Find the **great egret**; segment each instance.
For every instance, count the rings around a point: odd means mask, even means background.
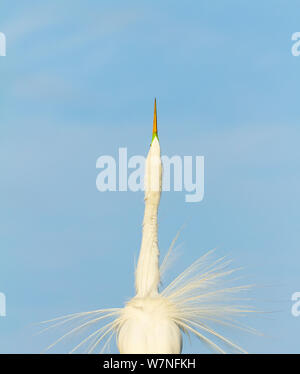
[[[230,262],[222,258],[211,260],[213,250],[205,254],[179,275],[163,290],[159,290],[161,274],[166,265],[174,244],[174,240],[163,262],[159,267],[158,228],[157,217],[161,194],[162,176],[162,166],[160,154],[160,146],[157,130],[156,99],[154,105],[154,112],[152,140],[146,161],[145,178],[145,207],[141,247],[135,275],[135,281],[136,295],[121,308],[103,309],[70,315],[43,322],[51,324],[44,331],[50,328],[76,322],[81,319],[87,319],[78,326],[72,328],[47,348],[50,348],[67,337],[85,328],[109,319],[112,319],[103,326],[98,328],[77,344],[70,352],[76,352],[82,348],[91,354],[102,343],[102,353],[109,344],[113,336],[116,336],[117,345],[120,353],[138,353],[155,354],[182,353],[182,334],[194,334],[205,344],[220,353],[225,353],[226,347],[238,352],[245,352],[243,348],[234,343],[213,328],[216,324],[239,327],[233,317],[254,311],[246,306],[236,304],[232,302],[234,295],[241,291],[248,290],[249,286],[224,286],[227,277],[235,271],[228,268]]]

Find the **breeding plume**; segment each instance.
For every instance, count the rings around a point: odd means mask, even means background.
[[[228,350],[235,352],[246,352],[239,346],[230,340],[218,331],[218,325],[229,329],[242,326],[235,319],[253,310],[235,302],[241,298],[236,298],[237,293],[247,290],[250,286],[232,286],[229,282],[231,274],[235,271],[229,268],[230,261],[214,257],[213,251],[204,254],[163,289],[160,288],[162,274],[170,257],[176,238],[174,239],[168,252],[161,264],[159,260],[160,256],[158,244],[158,210],[161,196],[162,176],[162,166],[157,126],[156,100],[155,99],[152,140],[146,161],[145,174],[145,207],[140,251],[135,274],[135,283],[136,295],[121,308],[102,309],[69,315],[43,322],[48,325],[43,331],[53,327],[67,327],[67,331],[47,348],[49,349],[58,343],[87,329],[93,329],[87,335],[74,346],[70,352],[103,352],[110,347],[111,340],[114,336],[120,353],[179,354],[182,350],[182,339],[184,334],[192,334],[199,338],[205,345],[220,353],[224,353]]]

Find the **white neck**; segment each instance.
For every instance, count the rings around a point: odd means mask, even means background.
[[[158,232],[157,216],[161,193],[162,173],[162,168],[160,154],[160,147],[157,137],[155,137],[152,143],[146,160],[145,181],[145,210],[144,215],[142,240],[139,258],[136,271],[136,291],[137,295],[142,297],[150,295],[154,295],[158,293],[158,287],[160,279],[159,270],[159,263]]]

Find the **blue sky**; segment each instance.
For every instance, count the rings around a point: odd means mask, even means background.
[[[256,284],[252,303],[265,313],[249,317],[246,322],[264,333],[263,337],[230,331],[229,335],[251,353],[299,353],[300,318],[293,317],[291,295],[300,289],[299,275],[300,253],[299,191],[300,187],[300,108],[299,104],[300,58],[291,54],[291,35],[299,30],[299,2],[295,1],[137,1],[20,1],[16,4],[6,0],[2,0],[0,7],[0,29],[7,37],[7,57],[0,57],[0,168],[1,172],[0,247],[0,289],[7,297],[7,317],[0,317],[0,353],[39,353],[49,342],[49,335],[33,336],[32,323],[69,313],[107,307],[120,306],[133,295],[133,271],[140,244],[143,209],[143,194],[139,192],[100,193],[96,188],[96,159],[102,155],[117,156],[118,147],[127,147],[129,155],[145,155],[150,143],[154,96],[158,101],[158,124],[162,153],[168,155],[203,155],[205,159],[205,196],[200,203],[185,203],[184,192],[165,192],[162,197],[159,216],[159,242],[163,254],[181,226],[187,224],[179,239],[181,258],[174,265],[171,273],[176,274],[209,249],[216,248],[217,254],[232,257],[235,265],[243,267],[242,274],[246,281]],[[184,349],[185,354],[207,352],[200,341],[194,341],[191,347],[187,339]],[[63,345],[52,352],[65,352]]]

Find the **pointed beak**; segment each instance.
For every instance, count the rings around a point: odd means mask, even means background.
[[[154,106],[154,111],[153,124],[152,141],[153,143],[154,138],[157,137],[158,137],[157,130],[157,114],[156,103],[156,99],[155,97]]]

